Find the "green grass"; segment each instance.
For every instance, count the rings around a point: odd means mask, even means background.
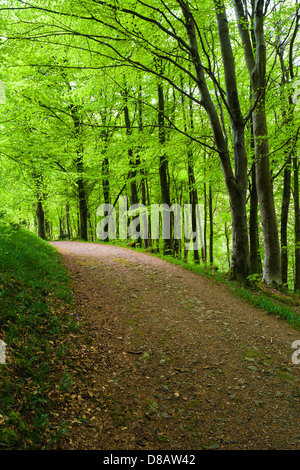
[[[60,380],[57,366],[68,350],[61,339],[70,332],[76,330],[76,323],[66,310],[70,310],[72,303],[72,296],[69,279],[57,252],[53,247],[30,232],[7,225],[0,225],[0,337],[6,344],[6,364],[0,364],[0,450],[31,449],[47,448],[47,445],[55,440],[56,435],[61,435],[62,429],[50,431],[49,416],[51,412],[51,402],[49,397],[56,384],[52,379]],[[62,375],[63,384],[65,379]]]
[[[290,307],[283,302],[277,300],[277,296],[274,298],[257,289],[248,289],[238,286],[233,287],[233,292],[240,297],[246,300],[251,304],[261,309],[265,310],[269,314],[275,315],[276,317],[281,318],[288,322],[296,329],[300,331],[300,314],[299,309],[297,313],[296,308]]]

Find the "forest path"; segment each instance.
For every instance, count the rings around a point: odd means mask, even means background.
[[[60,440],[60,449],[130,450],[251,449],[300,449],[300,406],[300,366],[292,363],[292,342],[300,338],[300,333],[283,321],[254,308],[231,294],[225,286],[151,256],[131,250],[108,245],[76,242],[52,242],[62,254],[73,281],[76,308],[79,318],[91,325],[88,334],[88,342],[75,350],[71,359],[77,364],[78,377],[75,381],[75,391],[71,397],[72,406],[56,413],[72,423],[70,432]]]

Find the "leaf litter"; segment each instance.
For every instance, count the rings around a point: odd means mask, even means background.
[[[193,450],[199,449],[224,450],[236,450],[300,449],[299,423],[300,367],[291,363],[291,343],[299,338],[299,333],[282,320],[277,319],[233,296],[225,286],[145,254],[114,246],[74,242],[53,242],[60,252],[72,278],[76,311],[79,317],[80,333],[70,339],[72,346],[66,360],[65,381],[56,388],[52,398],[52,424],[58,428],[63,421],[67,431],[53,444],[53,448],[68,450]]]

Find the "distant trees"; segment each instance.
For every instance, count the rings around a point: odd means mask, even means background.
[[[229,253],[231,277],[243,279],[263,269],[263,279],[267,284],[280,286],[293,280],[295,290],[299,289],[300,249],[298,154],[299,117],[292,99],[298,69],[295,60],[299,46],[299,3],[291,2],[234,0],[233,5],[224,0],[206,0],[199,9],[195,1],[175,0],[172,5],[160,0],[99,1],[69,2],[25,1],[13,0],[9,6],[1,6],[3,18],[3,39],[0,52],[7,62],[19,66],[9,71],[8,103],[2,115],[10,123],[18,118],[12,107],[14,83],[20,76],[18,104],[22,111],[30,101],[30,116],[39,119],[34,131],[40,134],[40,159],[47,174],[48,193],[56,195],[55,201],[47,196],[45,217],[53,220],[55,204],[64,206],[68,236],[77,223],[78,236],[86,241],[94,237],[97,205],[101,202],[117,204],[120,194],[127,194],[132,204],[158,202],[166,205],[203,202],[203,248],[193,250],[193,260],[198,263],[222,259],[225,267]],[[164,252],[184,257],[183,247],[172,238],[164,241]],[[2,128],[6,145],[20,132],[15,126],[9,138],[5,121]],[[19,152],[12,146],[6,150],[9,157],[24,165]],[[24,44],[30,44],[31,54],[25,57],[22,51]],[[216,194],[217,210],[213,215],[212,200]],[[288,245],[292,231],[294,242],[292,251]],[[282,131],[273,132],[280,119]],[[26,136],[23,147],[28,153],[29,143]],[[198,215],[192,212],[194,231]],[[66,186],[69,194],[66,211]],[[226,214],[230,210],[230,225]],[[59,181],[50,177],[59,175]]]

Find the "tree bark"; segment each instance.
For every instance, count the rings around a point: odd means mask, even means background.
[[[159,158],[159,168],[160,184],[162,200],[162,203],[167,205],[169,208],[171,207],[170,192],[168,176],[168,160],[163,150],[163,154]],[[160,79],[157,86],[158,94],[158,116],[159,138],[159,143],[162,148],[162,151],[166,141],[165,134],[165,125],[164,118],[165,112],[164,97],[163,86]],[[172,238],[173,220],[172,213],[170,213],[170,239],[164,239],[164,246],[163,250],[164,254],[172,254],[173,245],[172,242]]]
[[[46,233],[45,214],[43,206],[43,202],[45,199],[44,185],[43,181],[43,177],[41,174],[37,174],[33,171],[32,176],[35,182],[36,188],[36,210],[37,222],[38,236],[43,239],[46,240]]]
[[[141,182],[141,193],[142,203],[146,208],[147,204],[147,177],[146,177],[144,169],[141,164],[141,159],[140,155],[138,155],[137,160],[137,165],[140,166]],[[142,134],[143,130],[143,123],[142,100],[142,87],[143,86],[139,85],[138,98],[138,115],[139,129],[139,133]],[[151,218],[152,217],[148,216],[148,239],[143,239],[143,247],[147,249],[149,242],[149,233],[151,233],[151,228],[150,224],[151,222]]]
[[[77,156],[74,161],[76,168],[78,177],[76,181],[78,198],[79,202],[79,217],[80,223],[79,234],[80,238],[86,241],[88,240],[88,211],[87,200],[86,185],[84,177],[83,145],[80,140],[81,136],[81,123],[80,118],[78,112],[79,111],[77,106],[71,105],[70,107],[74,125],[74,136],[76,140],[76,150]]]
[[[38,236],[44,240],[46,240],[45,220],[45,216],[43,208],[43,205],[41,200],[38,200],[36,204],[36,212],[37,220],[38,232]]]
[[[287,245],[288,247],[287,234],[287,228],[288,218],[290,199],[290,192],[291,172],[289,168],[284,170],[284,180],[282,200],[281,209],[281,260],[282,280],[283,284],[287,285],[288,281],[288,252]]]
[[[266,48],[264,35],[263,14],[264,0],[259,0],[256,2],[255,21],[256,53],[256,65],[252,75],[253,98],[254,102],[260,97],[253,114],[254,133],[255,143],[256,175],[256,182],[261,215],[264,239],[265,256],[264,263],[264,281],[268,284],[274,284],[281,287],[282,281],[281,271],[280,248],[275,208],[268,153],[269,154],[268,134],[265,103],[266,67]]]
[[[209,194],[208,198],[209,208],[209,220],[210,226],[209,237],[210,241],[209,246],[209,261],[211,266],[213,265],[214,259],[213,240],[214,235],[213,218],[213,206],[212,189],[210,185],[209,188]]]
[[[232,277],[246,279],[249,274],[250,265],[248,231],[247,223],[246,204],[247,176],[247,161],[244,131],[244,123],[240,107],[237,89],[234,59],[229,34],[227,17],[223,3],[215,1],[217,21],[225,75],[227,104],[231,117],[231,125],[234,148],[235,171],[233,174],[227,140],[224,135],[219,117],[208,88],[202,64],[199,53],[194,19],[187,1],[180,1],[181,6],[185,20],[185,25],[189,40],[190,52],[197,78],[197,82],[202,104],[208,115],[214,135],[214,139],[220,158],[230,203],[232,224],[232,250],[231,269]]]
[[[245,14],[243,5],[241,0],[234,0],[234,5],[240,34],[244,49],[245,60],[251,81],[253,110],[253,121],[255,145],[256,177],[257,192],[259,202],[265,250],[263,279],[265,283],[281,286],[282,282],[281,272],[280,247],[273,192],[273,187],[271,179],[269,159],[268,130],[267,125],[265,103],[266,71],[266,47],[264,33],[264,0],[256,0],[254,6],[254,25],[253,36],[255,40],[255,55],[253,50],[248,25],[248,21]]]
[[[105,154],[102,161],[102,181],[103,195],[105,204],[110,204],[110,190],[109,171],[109,160],[108,158]]]
[[[66,216],[66,220],[67,236],[68,240],[70,240],[72,236],[71,232],[70,217],[70,208],[69,204],[66,204],[65,206]]]
[[[207,187],[206,182],[204,182],[203,187],[204,207],[204,219],[203,236],[203,240],[202,259],[205,264],[207,261]]]
[[[253,165],[251,173],[251,183],[252,181],[250,192],[250,208],[249,227],[250,249],[250,274],[261,274],[262,272],[261,260],[259,250],[259,241],[258,218],[258,200],[256,184],[256,172],[255,165]]]
[[[300,208],[299,203],[300,205],[299,196],[299,164],[297,154],[293,158],[293,181],[294,185],[293,192],[294,203],[295,219],[295,274],[294,287],[294,291],[300,291]]]
[[[251,174],[250,201],[249,233],[250,245],[250,274],[262,274],[262,269],[261,260],[259,246],[259,238],[258,215],[259,206],[258,199],[256,181],[256,173],[255,160],[252,165]],[[253,122],[251,118],[251,150],[254,156],[255,150],[253,128]]]
[[[88,240],[88,220],[87,222],[88,213],[87,200],[84,179],[80,176],[77,182],[78,193],[79,203],[80,225],[80,238],[86,241]],[[81,159],[80,159],[76,161],[79,174],[82,174],[82,163]]]
[[[197,212],[198,196],[196,186],[194,171],[194,164],[193,153],[190,145],[188,145],[187,152],[188,179],[189,197],[189,202],[192,208],[191,214],[192,228],[193,233],[197,233],[197,219],[198,215]],[[185,99],[184,95],[181,95],[183,117],[184,123],[184,129],[186,133],[188,129],[188,125],[185,109]],[[189,106],[189,126],[193,131],[194,125],[193,107],[190,99]],[[195,247],[193,251],[194,261],[198,265],[200,260],[198,247]],[[182,88],[183,86],[183,79],[182,81]],[[191,95],[191,88],[190,93]]]
[[[131,201],[131,205],[138,204],[139,200],[138,198],[137,181],[136,182],[137,174],[136,161],[135,161],[132,148],[130,147],[128,150],[129,161],[130,175],[129,173],[130,185]],[[124,100],[125,104],[124,105],[124,116],[127,136],[130,136],[132,134],[131,123],[129,114],[128,101],[128,91],[125,85]]]

